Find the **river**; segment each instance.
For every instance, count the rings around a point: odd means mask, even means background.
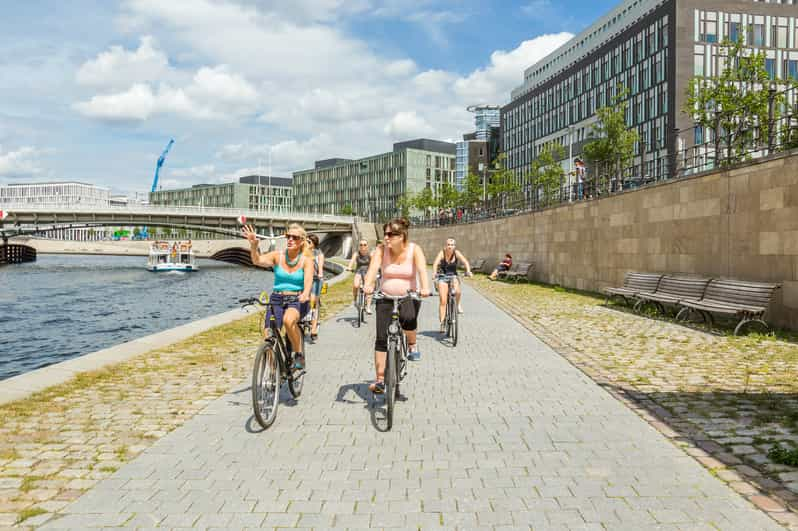
[[[235,308],[237,299],[256,295],[272,286],[272,272],[207,260],[198,260],[200,271],[191,273],[152,273],[145,270],[146,257],[63,255],[39,255],[36,262],[0,267],[0,380]]]

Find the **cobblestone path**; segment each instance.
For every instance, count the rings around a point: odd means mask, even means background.
[[[460,344],[455,349],[439,341],[434,298],[422,305],[420,346],[424,357],[411,366],[392,432],[382,432],[380,401],[375,404],[365,386],[373,377],[373,316],[362,329],[352,328],[353,308],[322,326],[319,345],[311,347],[304,395],[294,404],[285,396],[272,429],[259,431],[251,419],[249,382],[243,382],[99,484],[44,525],[44,529],[85,529],[90,527],[236,529],[266,527],[342,528],[583,529],[720,529],[759,530],[782,529],[547,346],[473,290],[465,288]]]

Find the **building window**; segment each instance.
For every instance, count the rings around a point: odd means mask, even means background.
[[[767,72],[770,79],[775,79],[776,75],[775,63],[775,59],[767,58],[765,60],[765,68]]]
[[[754,46],[761,47],[765,45],[765,28],[764,24],[753,24],[749,29],[748,42]]]
[[[787,60],[784,65],[785,77],[791,78],[798,81],[798,60]]]
[[[740,37],[741,31],[741,22],[730,22],[729,25],[728,32],[729,40],[732,42],[737,42]]]

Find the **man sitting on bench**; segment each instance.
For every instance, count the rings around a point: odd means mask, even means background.
[[[499,272],[503,272],[507,271],[511,268],[512,264],[512,256],[508,253],[499,265],[493,271],[489,276],[489,280],[496,280],[497,276],[498,276]]]

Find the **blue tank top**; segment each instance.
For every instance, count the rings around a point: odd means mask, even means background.
[[[287,272],[278,262],[274,267],[274,291],[279,291],[300,292],[304,290],[304,267],[300,266],[295,272]]]

